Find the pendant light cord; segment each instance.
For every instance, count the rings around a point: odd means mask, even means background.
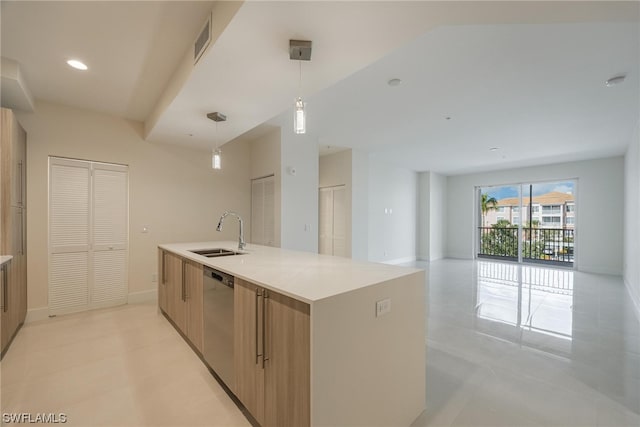
[[[299,95],[301,98],[301,79],[302,81],[301,74],[301,64],[302,62],[299,58]],[[300,54],[301,56],[301,53]]]

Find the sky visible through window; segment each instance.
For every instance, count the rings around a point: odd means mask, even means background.
[[[541,183],[537,183],[533,184],[533,197],[552,192],[557,192],[575,194],[574,187],[574,182],[570,181],[562,181],[564,182]],[[499,200],[512,197],[518,197],[518,186],[504,186],[500,187],[486,187],[482,188],[482,193]],[[528,193],[528,185],[525,185],[524,191]]]

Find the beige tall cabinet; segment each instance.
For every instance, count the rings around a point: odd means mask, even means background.
[[[0,166],[1,182],[0,213],[0,249],[1,255],[13,255],[11,266],[7,268],[6,279],[2,283],[2,326],[1,349],[3,355],[19,327],[24,323],[27,307],[27,278],[26,215],[27,208],[26,197],[26,133],[19,123],[11,110],[2,108],[1,113],[1,140],[0,144],[1,162]]]
[[[234,351],[236,380],[235,385],[235,394],[262,427],[304,427],[310,425],[310,311],[309,305],[273,291],[258,286],[250,282],[237,278],[234,289]]]

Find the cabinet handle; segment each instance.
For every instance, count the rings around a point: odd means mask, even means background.
[[[20,255],[24,255],[24,211],[21,207],[20,210]]]
[[[5,293],[5,286],[7,281],[6,272],[6,266],[4,265],[1,267],[2,271],[2,286],[0,298],[1,298],[0,306],[1,312],[5,312],[5,300],[6,302]]]
[[[23,204],[23,162],[19,161],[17,167],[18,165],[18,172],[19,180],[18,179],[19,186],[18,196],[19,195],[18,205],[22,206]]]
[[[263,292],[263,301],[262,324],[262,355],[263,353],[262,362],[262,367],[264,370],[265,362],[269,359],[266,354],[266,317],[267,319],[266,311],[268,304],[267,305],[268,294],[266,288]]]
[[[8,311],[8,290],[7,269],[7,265],[3,266],[3,273],[2,271],[3,277],[3,305],[2,309],[4,313]]]
[[[259,362],[259,357],[263,355],[262,354],[258,352],[258,300],[261,296],[262,298],[262,293],[260,292],[260,288],[256,288],[255,293],[256,291],[255,310],[255,348],[256,362],[256,366]]]
[[[165,280],[166,274],[165,276],[166,263],[166,259],[165,261],[166,256],[166,252],[163,251],[162,253],[161,262],[162,263],[161,268],[162,266],[161,273],[161,284],[166,284],[166,278]]]
[[[182,301],[186,302],[186,297],[185,278],[185,264],[186,263],[182,262]]]

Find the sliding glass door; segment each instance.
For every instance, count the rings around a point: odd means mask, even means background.
[[[528,183],[513,185],[482,187],[477,188],[478,208],[478,257],[494,258],[522,262],[529,262],[572,266],[574,261],[575,228],[576,224],[575,181],[560,181],[562,182]]]

